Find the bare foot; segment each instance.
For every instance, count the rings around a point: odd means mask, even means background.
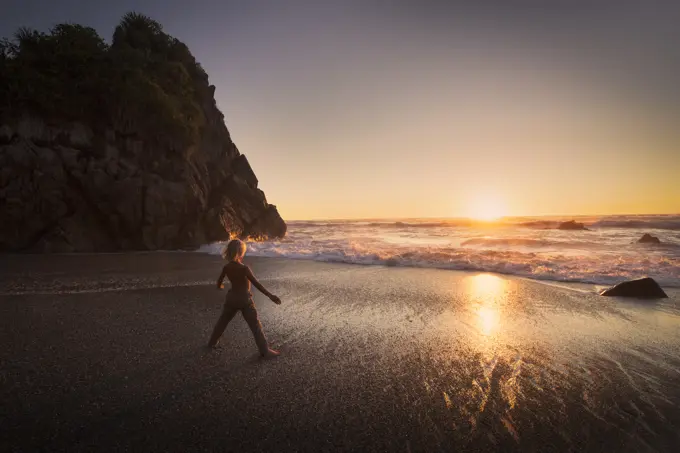
[[[261,356],[264,358],[270,358],[275,357],[280,355],[280,352],[276,350],[270,348],[264,355]]]
[[[221,347],[219,340],[217,343],[213,344],[208,343],[206,346],[209,349],[220,349]]]

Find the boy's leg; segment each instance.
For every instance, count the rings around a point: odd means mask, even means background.
[[[266,355],[269,351],[269,347],[260,322],[258,316],[257,310],[253,304],[250,304],[241,310],[244,318],[248,324],[254,336],[259,351],[262,356]]]
[[[235,315],[238,310],[228,307],[224,307],[223,311],[215,326],[212,334],[208,344],[210,347],[214,347],[223,333],[226,328],[228,324]]]

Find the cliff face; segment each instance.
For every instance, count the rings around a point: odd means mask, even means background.
[[[187,51],[174,59],[166,56],[184,45],[157,30],[150,35],[163,40],[164,60],[150,58],[151,51],[118,44],[116,51],[137,52],[137,69],[147,69],[149,60],[156,69],[160,63],[170,61],[185,87],[181,92],[175,90],[172,79],[165,86],[159,76],[147,83],[161,91],[152,101],[170,103],[166,110],[148,102],[136,118],[130,105],[137,100],[129,93],[131,71],[119,86],[110,80],[103,86],[92,85],[93,94],[80,104],[60,114],[59,106],[42,109],[11,92],[3,93],[10,100],[0,117],[0,251],[57,252],[77,252],[190,248],[236,235],[255,238],[282,237],[287,227],[274,206],[268,203],[246,158],[233,143],[214,98],[214,88],[201,73],[188,63],[177,64],[178,59],[194,61]],[[110,89],[114,92],[102,101],[92,100],[97,89]],[[24,64],[17,47],[10,65]],[[4,78],[12,77],[18,70],[6,64]],[[103,55],[109,58],[113,51],[105,47]],[[173,125],[185,127],[179,134]]]
[[[285,236],[286,226],[274,206],[268,203],[246,158],[229,139],[226,129],[217,124],[206,130],[200,146],[190,157],[168,157],[166,150],[151,149],[142,141],[125,137],[112,130],[100,137],[81,123],[50,125],[39,119],[24,118],[11,125],[5,123],[0,130],[0,251],[56,252],[176,249],[201,245],[208,242],[227,239],[232,235],[260,238]]]

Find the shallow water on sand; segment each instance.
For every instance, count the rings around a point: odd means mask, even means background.
[[[186,445],[187,439],[204,448],[238,446],[256,450],[296,448],[300,450],[437,451],[678,451],[680,440],[680,292],[670,289],[669,299],[645,302],[599,297],[596,286],[547,284],[485,273],[466,273],[425,269],[382,268],[271,259],[250,260],[262,283],[284,300],[280,307],[255,294],[267,336],[284,353],[280,359],[253,367],[246,364],[255,347],[242,320],[233,321],[222,340],[226,346],[208,361],[191,358],[191,350],[206,337],[220,310],[207,286],[219,269],[219,260],[194,254],[185,259],[166,255],[160,261],[151,254],[110,260],[91,256],[85,268],[77,256],[70,265],[22,270],[20,264],[0,279],[3,316],[23,312],[13,327],[4,326],[1,341],[15,346],[25,324],[62,339],[64,349],[78,329],[61,338],[45,312],[68,320],[71,303],[88,308],[88,319],[99,321],[98,303],[110,318],[114,306],[121,326],[130,326],[133,332],[110,330],[102,341],[111,342],[123,334],[135,351],[135,363],[111,356],[106,349],[88,352],[88,345],[78,347],[104,374],[133,374],[143,364],[163,372],[162,385],[182,410],[154,414],[164,426],[173,426],[169,439],[177,446]],[[54,377],[63,374],[31,347],[9,346],[3,353],[4,362],[33,359]],[[137,434],[126,424],[106,427],[121,445],[134,448]],[[27,401],[37,398],[28,384],[0,396]],[[152,384],[142,379],[116,391],[119,397]],[[189,421],[209,419],[206,427],[222,430],[224,437],[212,444],[213,433]],[[238,395],[254,395],[257,401],[243,402]],[[146,346],[150,328],[156,345]],[[81,288],[102,292],[95,299]]]
[[[333,332],[318,339],[320,347],[350,367],[357,362],[385,373],[385,392],[395,392],[412,404],[424,424],[437,432],[436,440],[475,447],[519,446],[540,449],[545,441],[558,449],[624,449],[632,451],[669,451],[680,444],[677,430],[680,426],[680,313],[677,296],[662,302],[630,302],[602,298],[579,288],[556,291],[553,287],[500,277],[492,274],[457,274],[451,277],[444,271],[378,269],[357,271],[347,270],[298,277],[296,288],[305,287],[308,297],[296,297],[296,304],[279,318],[292,332],[283,342],[291,346],[308,340],[304,332],[316,331]],[[344,293],[339,301],[329,286]],[[337,338],[354,339],[349,343],[337,342]]]

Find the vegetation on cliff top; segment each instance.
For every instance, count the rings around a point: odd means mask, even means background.
[[[106,128],[172,149],[180,150],[195,143],[205,122],[201,101],[212,97],[206,73],[196,61],[185,44],[163,32],[159,23],[143,15],[132,12],[125,15],[115,30],[111,43],[107,44],[93,28],[72,24],[58,24],[48,33],[20,27],[12,39],[0,39],[0,121],[9,121],[23,115],[35,115],[54,122],[79,121],[96,128]]]

